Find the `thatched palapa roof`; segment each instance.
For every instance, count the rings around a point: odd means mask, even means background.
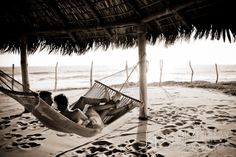
[[[219,39],[221,37],[230,41],[235,41],[236,31],[235,17],[233,0],[8,0],[0,2],[0,49],[5,51],[17,51],[20,47],[20,42],[23,36],[27,38],[29,50],[34,50],[40,46],[43,48],[47,47],[51,50],[59,50],[66,54],[76,53],[81,54],[93,47],[101,47],[116,46],[127,47],[134,46],[137,42],[137,35],[142,27],[146,33],[146,39],[151,43],[155,43],[157,39],[165,40],[166,44],[172,44],[176,39],[183,38],[189,38],[194,31],[196,38],[208,37],[212,39]]]

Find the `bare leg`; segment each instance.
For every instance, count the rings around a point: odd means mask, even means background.
[[[117,114],[121,112],[130,110],[132,107],[136,107],[132,105],[134,104],[131,103],[129,104],[128,104],[118,108],[114,108],[110,110],[107,114],[109,116],[113,116],[111,115]]]
[[[116,106],[116,104],[104,104],[106,105],[101,105],[93,106],[92,108],[97,111],[100,111],[108,109],[115,108]]]
[[[104,126],[103,122],[99,114],[92,108],[90,108],[86,113],[87,117],[88,116],[91,123],[89,123],[89,127],[95,128],[102,129]]]
[[[79,97],[81,98],[73,104],[72,103],[72,107],[73,105],[72,110],[78,108],[81,110],[83,110],[86,104],[92,105],[94,106],[98,105],[103,102],[104,102],[108,101],[104,98],[101,99],[97,98],[90,98],[82,96],[83,97]]]

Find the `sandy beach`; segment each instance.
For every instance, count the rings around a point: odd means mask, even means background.
[[[1,93],[0,94],[0,118],[0,157],[29,157],[33,156],[56,157],[64,156],[69,157],[98,156],[137,156],[174,157],[178,156],[189,157],[236,157],[236,98],[234,94],[211,88],[191,88],[181,85],[171,85],[160,87],[153,84],[148,87],[149,113],[149,121],[139,121],[138,117],[139,113],[138,108],[127,114],[112,124],[106,127],[101,133],[94,137],[88,138],[81,137],[72,133],[63,133],[54,131],[46,128],[30,113],[26,113],[20,116],[17,115],[23,111],[23,107],[13,99]],[[73,90],[53,92],[53,95],[64,93],[70,98],[70,102],[75,101],[81,95],[87,91],[85,90]],[[127,94],[138,98],[138,87],[131,87],[127,89]]]

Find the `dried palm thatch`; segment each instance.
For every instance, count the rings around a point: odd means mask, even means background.
[[[29,53],[34,53],[37,48],[47,48],[51,51],[58,50],[63,54],[70,54],[74,53],[81,54],[92,48],[100,47],[107,48],[111,46],[127,48],[137,45],[137,34],[140,33],[139,28],[141,26],[145,27],[146,39],[152,44],[156,43],[157,39],[164,40],[167,45],[173,43],[179,38],[189,39],[193,31],[195,39],[204,37],[219,40],[222,36],[223,40],[228,39],[230,42],[235,41],[236,33],[236,25],[233,19],[235,15],[233,11],[233,0],[140,0],[65,0],[9,0],[0,2],[0,21],[1,25],[0,34],[0,46],[1,52],[17,52],[20,47],[20,42],[23,35],[27,37]]]

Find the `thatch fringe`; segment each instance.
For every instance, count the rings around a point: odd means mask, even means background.
[[[223,39],[223,41],[235,42],[236,38],[236,24],[234,24],[234,5],[233,1],[217,0],[183,0],[179,1],[167,0],[133,0],[132,2],[120,0],[101,0],[97,1],[91,0],[80,0],[60,1],[56,0],[44,1],[39,0],[21,1],[9,1],[0,4],[0,18],[1,24],[0,35],[0,53],[8,52],[13,53],[19,52],[21,36],[27,36],[28,50],[28,54],[33,54],[38,48],[43,49],[48,49],[49,53],[61,53],[62,55],[83,54],[89,50],[100,47],[105,50],[109,47],[119,47],[126,48],[136,46],[137,44],[138,29],[139,25],[145,26],[146,32],[146,38],[149,43],[154,44],[158,41],[164,41],[166,45],[174,44],[175,41],[180,39],[189,40],[192,35],[197,39],[208,38],[206,39],[217,40]]]
[[[118,47],[127,48],[137,46],[137,35],[118,35],[111,38],[104,37],[96,38],[83,38],[83,40],[78,40],[74,42],[69,38],[62,39],[58,40],[53,38],[39,38],[34,36],[32,37],[28,37],[28,54],[33,54],[39,47],[41,50],[46,49],[51,53],[56,53],[60,52],[63,55],[70,55],[74,53],[81,55],[92,49],[102,48],[105,50],[110,47]],[[146,32],[146,38],[149,43],[154,44],[158,41],[164,41],[167,46],[173,44],[177,40],[182,39],[189,40],[193,32],[194,34],[194,39],[210,38],[212,40],[219,40],[222,38],[224,42],[227,41],[231,42],[235,42],[236,38],[236,33],[233,29],[220,26],[216,25],[207,25],[205,26],[199,25],[193,26],[187,28],[183,26],[179,26],[177,29],[173,28],[169,31],[160,32],[159,30],[151,32]],[[0,53],[10,52],[11,53],[18,53],[20,48],[20,39],[16,37],[12,36],[12,38],[6,37],[0,40],[0,47],[2,51]]]

